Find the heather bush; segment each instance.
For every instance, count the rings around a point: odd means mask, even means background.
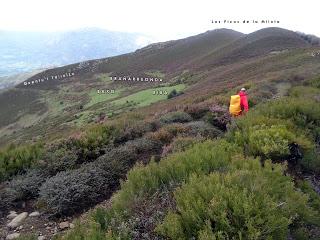
[[[5,180],[19,173],[23,173],[27,169],[33,166],[39,159],[43,152],[43,144],[35,144],[33,145],[19,146],[11,145],[4,149],[0,151],[0,182]]]
[[[117,170],[118,164],[110,164],[109,169],[102,168],[92,163],[89,163],[80,168],[72,171],[66,171],[58,173],[57,175],[47,180],[40,188],[40,198],[39,202],[43,202],[49,212],[58,215],[60,214],[65,215],[72,214],[78,211],[86,208],[100,201],[114,190],[118,180]]]
[[[160,141],[156,141],[156,140],[145,137],[141,137],[143,138],[138,138],[134,140],[129,141],[124,145],[129,148],[133,148],[136,153],[138,154],[144,152],[144,153],[148,152],[153,153],[157,153],[161,150],[162,144]]]
[[[1,217],[11,208],[15,206],[17,200],[19,195],[14,189],[6,187],[0,189],[0,217]]]
[[[46,181],[46,180],[50,175],[50,174],[47,170],[43,169],[33,169],[28,171],[26,174],[18,176],[13,180],[9,183],[9,187],[15,191],[17,192],[17,196],[16,200],[25,200],[32,199],[37,197],[39,193],[39,188],[41,187],[42,183]]]
[[[188,113],[184,112],[170,112],[160,118],[160,122],[163,124],[174,123],[183,123],[192,121],[192,118]]]
[[[85,134],[84,134],[78,138],[70,138],[66,144],[67,148],[73,150],[77,151],[78,159],[82,162],[89,162],[95,159],[104,153],[104,147],[113,142],[115,135],[117,135],[119,131],[117,127],[109,125],[102,125],[98,124],[92,126],[86,130]]]
[[[152,153],[156,153],[161,150],[161,145],[159,142],[144,138],[142,138],[129,141],[123,145],[108,152],[93,162],[84,164],[78,169],[60,172],[55,176],[48,179],[40,188],[40,194],[39,203],[46,206],[48,211],[56,215],[65,215],[72,214],[80,210],[85,209],[104,199],[108,196],[119,186],[120,180],[124,178],[127,172],[133,165],[138,158],[138,154]]]
[[[168,143],[172,142],[171,141],[174,137],[174,135],[172,134],[167,130],[163,128],[162,128],[157,131],[147,136],[151,139],[157,141],[159,141],[164,144]]]
[[[145,133],[154,131],[158,129],[158,125],[157,122],[149,122],[141,121],[137,123],[136,123],[131,126],[131,125],[121,130],[120,131],[115,137],[114,141],[116,144],[119,143],[123,143],[127,141],[142,137]]]
[[[162,235],[170,239],[181,239],[204,238],[204,236],[209,236],[213,239],[286,239],[289,226],[292,222],[298,219],[303,218],[307,215],[313,216],[317,213],[307,205],[307,196],[300,192],[296,191],[290,177],[284,176],[282,167],[267,162],[262,168],[258,160],[250,159],[241,159],[241,162],[237,161],[237,171],[233,171],[226,173],[217,172],[213,173],[208,176],[201,176],[193,175],[189,181],[175,191],[175,198],[177,205],[177,210],[169,212],[162,224],[158,226],[157,231]]]
[[[187,132],[188,130],[186,126],[182,124],[178,123],[171,123],[173,124],[168,124],[159,129],[158,131],[151,133],[148,135],[147,136],[151,139],[162,142],[163,144],[167,144],[171,142],[173,138],[179,135],[179,134],[183,134]]]
[[[39,165],[42,169],[46,169],[46,171],[49,171],[51,175],[54,175],[59,172],[75,168],[79,164],[83,162],[79,160],[76,151],[67,149],[63,146],[59,146],[61,147],[54,148],[52,147],[47,150],[43,155],[42,160],[39,164]]]
[[[210,103],[205,103],[201,102],[201,103],[194,104],[185,106],[184,111],[185,112],[189,114],[192,118],[198,120],[205,116],[205,114],[209,111]]]
[[[200,136],[205,138],[209,138],[213,139],[217,137],[222,135],[222,131],[205,122],[201,121],[195,121],[197,122],[193,122],[187,123],[184,125],[186,128],[187,129],[185,134],[189,136],[195,136],[193,137]]]
[[[231,118],[229,113],[227,109],[218,105],[214,105],[210,107],[210,112],[207,113],[204,118],[205,120],[206,121],[224,131],[225,131],[228,123],[230,122]]]
[[[179,136],[181,137],[176,137],[171,143],[163,148],[162,157],[164,157],[170,154],[178,152],[182,152],[193,146],[198,143],[205,141],[205,138],[199,137],[185,137]]]

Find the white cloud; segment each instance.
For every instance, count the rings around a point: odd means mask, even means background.
[[[115,31],[138,32],[153,36],[160,40],[176,39],[205,31],[211,29],[225,27],[247,33],[264,27],[273,26],[281,27],[313,34],[320,36],[319,19],[318,19],[320,4],[318,0],[300,1],[288,1],[270,0],[266,1],[246,0],[221,1],[205,0],[192,1],[186,0],[165,0],[159,1],[143,0],[32,0],[1,0],[0,19],[0,29],[32,31],[49,31],[66,30],[87,27],[98,27]],[[211,24],[212,19],[231,19],[229,20],[256,19],[280,20],[280,25],[244,24]]]

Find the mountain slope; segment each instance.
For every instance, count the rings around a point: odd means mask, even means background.
[[[0,104],[0,111],[6,111],[8,105],[19,106],[18,101],[26,103],[23,108],[15,107],[5,121],[0,121],[1,135],[5,135],[19,139],[23,136],[41,135],[44,128],[50,133],[58,123],[61,127],[61,133],[66,129],[70,129],[81,126],[97,116],[99,112],[105,112],[109,117],[144,105],[133,100],[142,101],[143,94],[133,95],[140,91],[149,89],[150,95],[160,85],[170,90],[175,85],[186,93],[172,100],[177,104],[182,104],[187,101],[211,95],[227,87],[232,88],[249,81],[256,82],[293,78],[300,75],[307,79],[319,73],[319,63],[318,56],[313,56],[312,53],[318,51],[320,47],[313,46],[299,35],[291,31],[275,28],[268,28],[246,35],[227,29],[214,30],[195,36],[184,39],[149,45],[132,53],[104,59],[93,60],[47,70],[36,75],[7,92]],[[141,83],[124,81],[111,81],[108,76],[154,77],[163,78],[163,83]],[[160,101],[164,98],[159,98],[153,107],[146,106],[152,114],[154,107],[166,109],[169,101]],[[117,94],[101,96],[97,94],[97,89],[114,89]],[[40,106],[36,112],[34,108],[28,108],[28,100],[32,106]],[[23,119],[24,114],[30,117],[27,125]],[[36,80],[47,79],[42,82],[35,84]],[[11,135],[14,128],[21,130],[15,131],[15,135]],[[9,105],[5,99],[12,101]],[[181,89],[181,83],[185,84]],[[17,94],[20,90],[22,94]]]
[[[288,50],[292,49],[308,47],[312,46],[312,44],[304,39],[298,34],[292,31],[287,30],[279,28],[266,28],[268,29],[263,29],[244,36],[231,44],[217,50],[213,52],[201,60],[201,62],[197,65],[213,64],[220,65],[224,64],[228,64],[246,59],[263,55],[273,52]]]

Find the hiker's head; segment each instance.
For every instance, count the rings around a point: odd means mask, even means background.
[[[246,89],[245,88],[241,88],[240,92],[241,91],[242,92],[246,92]]]

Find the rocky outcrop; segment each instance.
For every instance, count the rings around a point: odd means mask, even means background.
[[[20,233],[13,233],[8,235],[7,234],[6,240],[10,240],[17,239],[20,235]]]
[[[12,229],[17,227],[21,225],[23,221],[27,218],[28,214],[27,212],[24,212],[18,215],[14,218],[12,220],[7,226],[7,227],[12,228]]]

